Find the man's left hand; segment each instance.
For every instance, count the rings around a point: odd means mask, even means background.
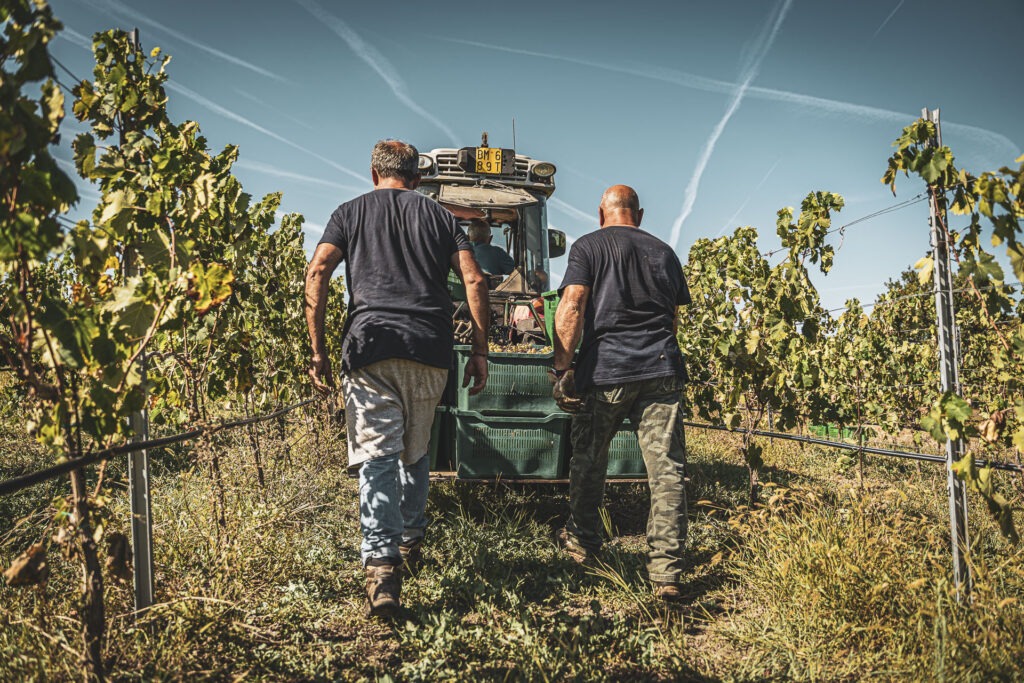
[[[314,387],[321,395],[329,395],[334,389],[335,385],[332,371],[329,359],[325,356],[314,355],[311,359],[309,374],[313,382]]]

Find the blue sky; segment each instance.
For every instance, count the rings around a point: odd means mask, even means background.
[[[51,46],[54,54],[78,77],[91,75],[90,36],[109,27],[139,28],[144,48],[159,46],[171,55],[169,93],[172,118],[198,120],[213,149],[237,143],[242,153],[235,172],[252,195],[284,191],[283,209],[306,216],[307,249],[314,245],[335,206],[369,189],[369,151],[378,138],[401,137],[422,149],[474,145],[487,130],[492,145],[511,146],[514,117],[517,151],[558,165],[557,188],[549,213],[551,224],[575,237],[597,228],[596,207],[606,186],[622,182],[636,187],[646,211],[643,227],[674,245],[684,261],[692,241],[748,225],[758,227],[765,251],[776,247],[775,213],[816,189],[838,192],[848,200],[837,226],[916,196],[924,188],[904,178],[895,197],[879,182],[894,138],[924,107],[941,108],[944,142],[952,147],[960,165],[977,172],[1012,164],[1024,145],[1019,112],[1024,110],[1024,92],[1015,81],[1024,5],[1020,0],[980,0],[972,5],[946,0],[639,2],[334,2],[319,0],[231,3],[215,0],[55,0],[51,5],[69,30]],[[927,204],[923,202],[853,225],[845,233],[830,276],[815,278],[826,306],[836,307],[852,296],[870,302],[886,282],[928,250]],[[79,124],[70,118],[62,158],[70,160],[70,142]],[[97,195],[86,191],[82,209],[88,212]]]

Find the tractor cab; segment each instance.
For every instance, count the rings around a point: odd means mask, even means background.
[[[549,260],[564,255],[566,247],[565,233],[548,228],[546,202],[555,190],[553,164],[518,154],[512,149],[487,146],[486,133],[481,146],[456,149],[443,148],[420,154],[419,164],[421,181],[418,191],[437,201],[454,214],[466,229],[475,221],[479,233],[481,220],[491,230],[490,244],[499,247],[512,258],[511,273],[488,273],[490,295],[497,332],[512,341],[525,337],[541,341],[545,338],[541,317],[542,304],[537,303],[542,293],[552,289]],[[461,284],[452,274],[449,279],[453,299],[463,301],[465,297]],[[457,325],[456,334],[461,336],[468,331],[465,325]],[[464,311],[457,310],[457,320]]]

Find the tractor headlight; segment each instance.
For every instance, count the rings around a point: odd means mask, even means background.
[[[556,171],[556,167],[552,164],[548,162],[542,162],[533,166],[531,170],[532,175],[540,179],[547,179],[554,175]]]

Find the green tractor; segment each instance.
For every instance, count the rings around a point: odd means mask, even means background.
[[[551,366],[551,336],[558,297],[550,277],[550,260],[566,253],[566,234],[548,227],[547,202],[555,190],[555,165],[549,162],[536,160],[508,148],[488,147],[485,133],[480,147],[442,148],[420,154],[421,192],[449,209],[463,225],[483,220],[491,230],[492,244],[500,245],[515,262],[511,274],[488,277],[492,314],[492,350],[489,357],[489,377],[486,389],[474,397],[461,387],[461,376],[471,353],[468,344],[470,331],[463,287],[453,273],[448,280],[454,302],[456,335],[455,368],[434,424],[430,450],[431,470],[461,479],[491,481],[565,481],[568,474],[570,416],[560,411],[552,399],[547,371]],[[635,431],[626,427],[613,441],[609,456],[609,477],[632,480],[646,477]]]

